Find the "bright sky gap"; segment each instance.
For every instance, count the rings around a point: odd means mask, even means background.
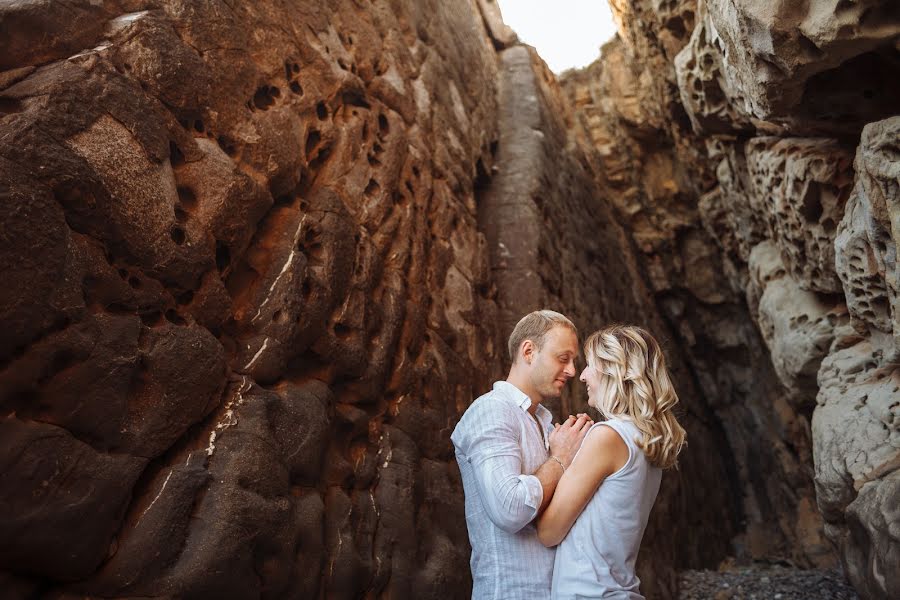
[[[522,42],[534,46],[551,70],[558,74],[568,69],[585,67],[599,57],[600,46],[615,35],[616,29],[606,0],[497,0],[505,23],[515,30]]]

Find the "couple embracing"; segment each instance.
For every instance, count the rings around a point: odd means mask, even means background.
[[[678,401],[666,369],[664,358],[656,339],[638,326],[611,326],[593,333],[583,345],[587,364],[579,379],[587,385],[588,403],[606,419],[595,423],[586,415],[571,416],[561,424],[552,425],[551,413],[541,402],[559,397],[568,380],[576,375],[575,360],[579,353],[577,330],[570,320],[555,311],[543,310],[528,314],[515,326],[508,343],[512,365],[507,380],[495,382],[492,391],[478,398],[467,410],[451,435],[465,490],[465,512],[472,552],[473,600],[610,598],[628,600],[642,599],[634,566],[648,517],[660,486],[661,471],[674,465],[686,437],[671,410]]]

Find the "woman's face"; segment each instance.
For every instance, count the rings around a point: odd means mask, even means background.
[[[582,382],[586,384],[588,396],[588,405],[599,410],[600,406],[599,400],[602,398],[602,394],[605,393],[605,385],[602,383],[604,378],[596,368],[588,364],[582,372],[579,378]]]

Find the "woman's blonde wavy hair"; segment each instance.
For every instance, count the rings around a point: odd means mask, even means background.
[[[685,442],[685,433],[672,411],[678,400],[666,368],[665,358],[656,340],[645,330],[637,326],[613,325],[597,331],[586,340],[584,347],[588,365],[596,370],[603,384],[599,391],[599,409],[607,418],[616,417],[630,419],[642,434],[636,441],[652,465],[666,469],[677,465],[677,457]]]

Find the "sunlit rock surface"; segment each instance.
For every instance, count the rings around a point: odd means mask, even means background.
[[[796,128],[852,133],[868,122],[893,114],[900,96],[900,85],[896,79],[897,55],[896,39],[900,32],[900,13],[895,2],[888,0],[843,1],[837,0],[774,4],[765,0],[699,0],[706,2],[711,22],[717,34],[732,97],[740,100],[740,110],[761,120],[781,122]]]
[[[474,188],[478,164],[491,169],[491,144],[497,140],[495,47],[476,6],[464,3],[309,4],[130,2],[6,3],[0,10],[0,176],[4,230],[0,243],[4,284],[0,302],[0,403],[2,407],[0,565],[15,597],[43,590],[107,597],[356,597],[367,594],[425,598],[466,595],[470,584],[461,487],[448,437],[459,414],[500,372],[502,362],[487,248],[476,224]]]

